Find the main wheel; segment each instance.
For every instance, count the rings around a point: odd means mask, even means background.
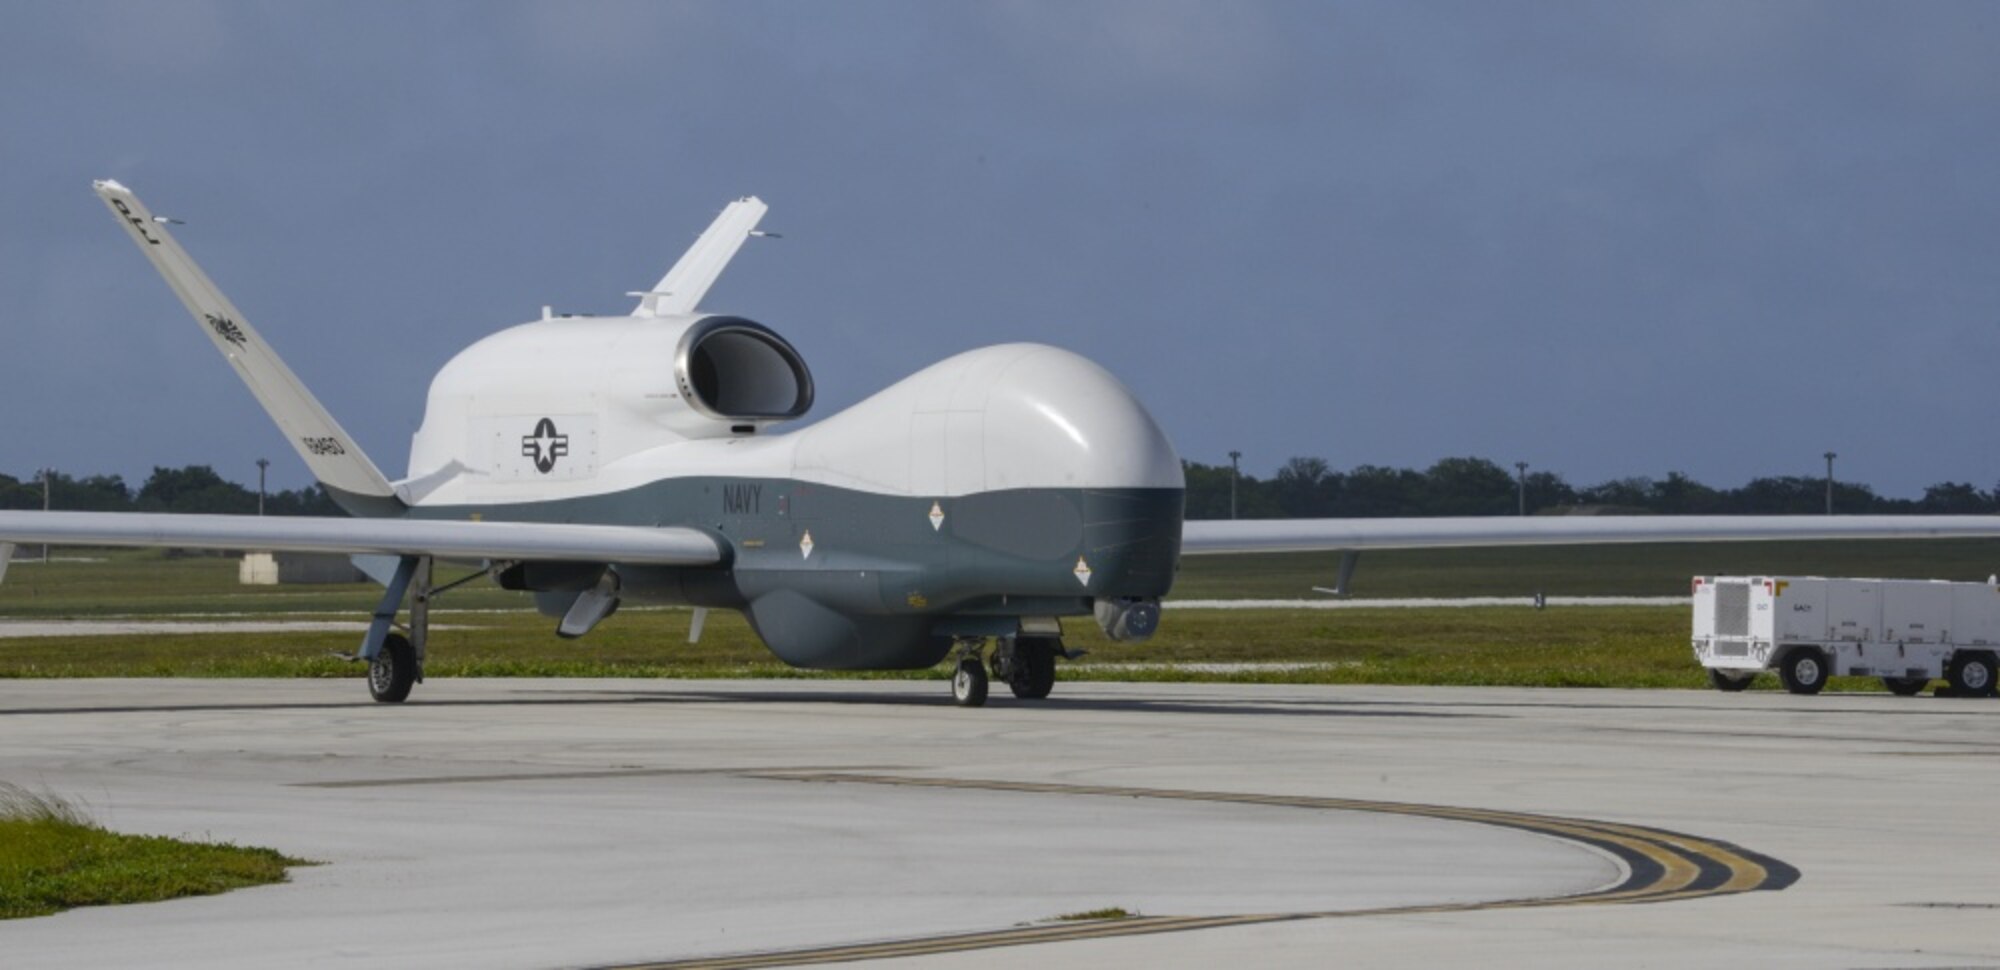
[[[1708,678],[1711,686],[1718,690],[1726,692],[1739,692],[1748,688],[1754,682],[1755,673],[1735,674],[1716,668],[1708,668]]]
[[[1885,677],[1881,679],[1889,691],[1898,696],[1914,696],[1921,692],[1929,683],[1929,679],[1922,677],[1913,677],[1903,678]]]
[[[1994,692],[1996,683],[1995,661],[1990,654],[1975,653],[1955,657],[1948,671],[1948,679],[1953,690],[1959,696],[1988,696]]]
[[[1828,670],[1825,658],[1818,650],[1802,648],[1791,652],[1779,667],[1780,680],[1790,693],[1805,695],[1817,694],[1825,686],[1828,676]]]
[[[1014,646],[1014,658],[1008,683],[1011,690],[1017,698],[1031,700],[1045,699],[1051,692],[1056,679],[1056,641],[1050,638],[1036,637],[1018,637]]]
[[[417,663],[414,648],[408,639],[400,634],[391,633],[386,636],[380,651],[370,664],[368,678],[371,696],[378,702],[395,703],[404,701],[408,696],[416,679]]]
[[[959,706],[970,707],[982,706],[987,699],[989,683],[985,669],[976,656],[959,661],[952,680],[952,690],[955,701]]]

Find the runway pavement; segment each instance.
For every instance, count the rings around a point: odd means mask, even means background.
[[[373,705],[357,681],[0,681],[0,779],[75,797],[112,828],[268,845],[324,864],[294,870],[292,882],[211,897],[0,922],[4,966],[768,966],[835,960],[892,966],[1500,966],[2000,967],[2000,890],[1994,832],[2000,793],[2000,701],[1756,693],[1063,683],[1052,701],[955,709],[942,683],[439,680],[421,686],[406,706]],[[1066,922],[1054,918],[1111,906],[1142,914],[1129,920]]]

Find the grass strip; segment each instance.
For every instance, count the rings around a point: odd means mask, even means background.
[[[1369,684],[1706,689],[1705,673],[1690,654],[1686,607],[1582,606],[1535,609],[1504,606],[1432,609],[1379,608],[1320,611],[1273,609],[1171,609],[1154,639],[1137,644],[1108,641],[1089,620],[1065,623],[1067,645],[1089,651],[1086,659],[1061,666],[1065,681]],[[459,628],[432,633],[429,677],[542,677],[825,679],[941,679],[945,669],[844,673],[797,670],[771,657],[739,615],[714,613],[699,646],[686,643],[687,611],[624,612],[582,641],[558,640],[550,619],[528,612],[484,615]],[[355,678],[365,668],[331,654],[356,649],[359,633],[319,632],[223,633],[0,639],[0,678],[159,677]],[[1833,678],[1830,690],[1881,691],[1873,678]],[[1776,689],[1776,677],[1763,677],[1757,688]]]
[[[75,907],[152,901],[225,892],[235,888],[285,881],[288,866],[310,864],[267,849],[220,843],[199,843],[164,837],[121,835],[102,828],[76,807],[55,796],[0,782],[0,920],[44,915]]]
[[[1705,688],[1706,678],[1689,651],[1688,607],[1516,607],[1308,610],[1181,610],[1170,598],[1159,634],[1145,644],[1111,643],[1087,617],[1065,622],[1067,645],[1090,651],[1085,663],[1064,665],[1065,680]],[[1696,573],[1793,573],[1979,579],[2000,567],[2000,540],[1851,543],[1796,542],[1400,551],[1366,554],[1354,586],[1364,596],[1552,595],[1683,594]],[[475,583],[447,595],[442,608],[497,612],[452,614],[449,629],[432,629],[428,676],[697,678],[937,678],[944,670],[839,675],[795,670],[776,660],[735,613],[713,613],[699,645],[687,644],[688,611],[625,611],[581,641],[558,641],[552,620],[532,612],[527,596]],[[172,558],[158,551],[77,550],[88,562],[17,563],[0,586],[0,616],[15,619],[232,613],[260,619],[366,617],[380,592],[367,585],[246,587],[236,584],[236,561],[217,557]],[[359,677],[363,667],[331,656],[356,650],[358,632],[250,632],[0,638],[0,678],[95,677]],[[1311,597],[1337,573],[1337,554],[1188,557],[1174,592],[1187,599]],[[1874,679],[1834,678],[1832,690],[1880,691]],[[1202,667],[1239,664],[1296,665],[1283,668]]]

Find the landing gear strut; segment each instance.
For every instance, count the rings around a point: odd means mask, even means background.
[[[368,662],[368,683],[371,696],[380,703],[398,703],[406,700],[414,685],[423,681],[430,601],[438,594],[506,568],[511,563],[501,563],[442,586],[432,587],[433,559],[429,556],[406,556],[401,559],[374,612],[360,651],[347,659]],[[409,601],[407,625],[395,621],[407,594]]]
[[[1058,656],[1076,657],[1064,649],[1059,636],[1021,634],[997,639],[989,658],[982,662],[986,642],[979,638],[962,638],[953,654],[954,672],[952,683],[954,699],[961,706],[981,706],[985,702],[991,681],[1004,682],[1018,699],[1039,700],[1048,697],[1056,681],[1056,660]]]

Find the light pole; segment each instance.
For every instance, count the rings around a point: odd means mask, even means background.
[[[1834,488],[1834,479],[1833,464],[1837,454],[1831,450],[1823,454],[1827,464],[1825,498],[1826,514],[1830,516],[1834,514],[1833,502]]]
[[[258,515],[262,517],[265,513],[266,471],[270,462],[264,458],[260,458],[255,461],[259,469]]]
[[[48,512],[51,507],[51,487],[52,469],[43,468],[41,472],[41,480],[43,495],[43,511]],[[49,545],[45,542],[42,547],[42,563],[46,565],[49,561]]]
[[[1240,468],[1239,463],[1241,455],[1240,451],[1233,450],[1228,453],[1232,463],[1232,475],[1230,483],[1230,516],[1232,520],[1237,518],[1237,481],[1240,476]]]
[[[1518,460],[1515,464],[1517,471],[1517,487],[1518,515],[1525,517],[1526,512],[1525,499],[1525,475],[1528,463]]]

